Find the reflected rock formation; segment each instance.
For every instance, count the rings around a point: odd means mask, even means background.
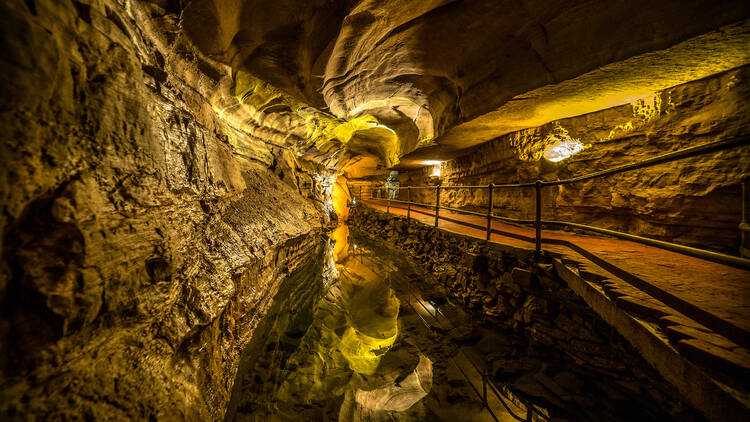
[[[399,342],[399,301],[389,284],[389,273],[397,269],[375,260],[369,251],[350,242],[348,226],[342,225],[331,232],[325,262],[333,259],[339,276],[328,285],[312,311],[312,320],[294,349],[271,343],[265,344],[265,355],[280,355],[271,359],[279,364],[267,364],[265,356],[260,357],[248,372],[239,376],[236,389],[249,384],[256,384],[253,391],[237,391],[237,401],[227,412],[227,420],[266,420],[273,416],[275,420],[336,419],[340,421],[389,420],[394,412],[399,413],[399,420],[422,420],[426,412],[420,402],[432,388],[432,361],[406,344]],[[291,327],[281,324],[279,338],[289,337]],[[266,386],[259,392],[257,386],[262,379]],[[265,336],[259,341],[267,341],[269,337]],[[243,376],[251,382],[242,382]],[[281,311],[277,319],[284,318]]]

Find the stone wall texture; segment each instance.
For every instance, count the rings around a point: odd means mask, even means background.
[[[549,0],[541,2],[430,0],[327,1],[317,0],[191,0],[182,16],[186,33],[203,53],[236,69],[250,72],[313,107],[326,107],[336,117],[347,119],[369,113],[398,134],[398,144],[369,151],[388,166],[416,149],[444,146],[467,147],[507,132],[502,130],[515,122],[502,107],[517,100],[530,91],[567,81],[617,62],[649,53],[650,57],[624,68],[610,66],[598,78],[576,83],[552,106],[568,109],[550,115],[570,117],[569,109],[593,111],[601,108],[581,107],[603,93],[616,96],[632,89],[631,85],[669,87],[661,82],[706,74],[698,69],[709,69],[715,73],[750,62],[747,52],[739,40],[747,40],[750,6],[739,0],[725,0],[719,3],[696,0],[633,0],[621,3],[605,3],[586,0]],[[661,55],[665,49],[716,29],[709,44],[692,43],[690,48]],[[452,135],[451,129],[494,112],[500,114],[497,119],[485,119]],[[533,111],[523,114],[523,121],[540,121]],[[555,99],[559,86],[543,94],[544,99]],[[362,139],[352,141],[360,147],[370,144]],[[704,50],[723,51],[718,56]],[[486,131],[499,134],[487,137]]]
[[[298,181],[312,179],[300,169],[293,152],[263,138],[238,131],[222,121],[209,100],[230,73],[227,67],[214,66],[198,57],[179,31],[177,2],[19,0],[0,3],[0,86],[0,126],[6,130],[0,142],[0,228],[2,232],[0,279],[0,420],[221,420],[241,353],[281,280],[319,247],[317,233],[323,223],[322,200],[310,201]]]
[[[509,134],[477,147],[460,157],[443,163],[440,180],[430,177],[431,167],[400,174],[401,186],[420,186],[441,183],[445,185],[478,185],[527,182],[537,179],[558,180],[602,170],[648,158],[671,151],[724,139],[750,137],[750,67],[742,67],[708,78],[680,85],[634,101],[630,104],[558,121]],[[545,188],[543,198],[545,219],[577,222],[736,254],[740,243],[741,179],[750,173],[750,147],[746,146],[671,163],[558,187]],[[495,190],[495,213],[517,218],[534,219],[534,189]],[[448,206],[487,210],[487,191],[444,190],[441,194],[441,203]],[[553,163],[542,159],[543,152],[559,140],[579,140],[587,148],[563,162]],[[434,202],[434,193],[414,190],[411,195],[418,201]]]

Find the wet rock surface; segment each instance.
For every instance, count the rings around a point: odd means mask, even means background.
[[[443,232],[437,229],[396,218],[362,207],[356,207],[350,211],[349,223],[371,236],[396,245],[428,272],[443,294],[460,304],[479,319],[477,333],[466,335],[467,339],[491,367],[491,377],[499,384],[508,384],[520,396],[530,398],[549,409],[552,414],[573,419],[612,420],[702,420],[703,416],[683,402],[676,390],[665,382],[630,345],[596,315],[556,274],[551,265],[534,264],[532,254],[516,248],[504,248],[500,245],[487,246],[479,240]]]
[[[0,418],[6,420],[213,420],[222,418],[241,351],[267,307],[280,281],[318,247],[317,233],[325,222],[322,201],[300,188],[300,176],[308,177],[289,151],[238,132],[215,113],[209,95],[229,70],[201,60],[181,37],[174,2],[91,2],[38,0],[2,2],[2,98],[0,102],[0,125],[7,131],[0,144],[0,228],[2,232],[0,275]],[[256,157],[238,154],[230,137],[255,146]]]
[[[661,58],[693,57],[689,67],[711,50],[721,59],[685,73],[692,78],[750,62],[742,43],[748,36],[750,9],[741,0],[719,5],[700,1],[637,2],[647,13],[634,14],[635,25],[621,22],[633,5],[603,6],[596,2],[346,1],[7,0],[0,4],[0,126],[5,130],[0,149],[0,420],[222,420],[241,356],[283,280],[307,262],[320,251],[319,234],[332,220],[334,192],[344,204],[349,196],[345,182],[335,183],[337,173],[378,174],[411,151],[441,146],[440,136],[475,117],[487,116],[520,95],[549,87],[610,64],[632,77],[660,69],[646,80],[663,83],[672,62]],[[428,260],[428,246],[407,242],[414,256],[467,306],[501,321],[524,341],[567,351],[565,360],[598,362],[598,372],[625,377],[625,388],[592,386],[613,397],[607,408],[616,409],[632,394],[643,397],[640,369],[623,369],[605,356],[607,337],[549,303],[544,269],[527,267],[524,256],[484,258],[478,248],[455,264]],[[481,407],[443,365],[414,356],[415,343],[393,343],[394,296],[379,284],[372,290],[357,287],[341,292],[355,309],[378,291],[378,325],[353,310],[347,322],[333,317],[331,343],[344,342],[340,358],[362,373],[335,405],[341,419],[387,420],[390,411],[405,412],[407,419],[431,419],[433,414],[420,403],[430,383],[420,381],[430,370],[461,392],[438,390],[440,413],[455,420],[480,414]],[[709,231],[665,230],[656,216],[664,205],[686,210],[672,217],[691,227],[693,220],[714,212],[725,231],[736,214],[734,187],[712,169],[705,182],[687,167],[678,174],[686,186],[671,203],[666,198],[669,175],[645,182],[665,191],[645,198],[628,193],[635,181],[585,215],[610,223],[601,210],[639,209],[629,231],[709,243]],[[630,139],[647,153],[664,149],[647,142],[652,131],[705,136],[742,134],[745,116],[719,113],[747,98],[746,69],[719,77],[720,83],[675,91],[676,104],[707,123],[687,119],[651,124],[649,107],[632,108],[647,123],[630,131],[621,109],[613,114],[619,125],[606,152],[615,159]],[[497,380],[511,378],[530,396],[574,416],[573,403],[592,410],[595,399],[572,391],[590,382],[580,371],[532,368],[533,375],[497,358],[511,375],[492,369]],[[580,191],[560,191],[551,199],[577,213],[579,202],[611,193],[591,185]],[[302,315],[277,344],[287,358],[309,316]],[[459,149],[491,137],[470,126],[471,142],[458,135],[443,141]],[[667,393],[657,414],[693,416]],[[302,395],[344,385],[335,377],[306,391],[306,384],[284,387]],[[460,329],[453,334],[479,348],[492,334]],[[325,419],[334,407],[312,408],[309,402],[291,412]],[[617,64],[640,55],[658,64],[647,71]],[[558,338],[571,324],[561,314],[595,334]],[[700,34],[698,50],[663,51]],[[563,168],[542,171],[561,175],[590,165],[585,159]],[[545,143],[528,136],[519,150],[536,152]],[[439,241],[458,260],[462,246]],[[672,335],[690,349],[689,333],[672,331]],[[498,162],[509,158],[509,149],[494,147]],[[746,171],[744,151],[731,175]],[[320,362],[289,362],[314,371]],[[311,304],[302,298],[288,304],[305,310]],[[382,362],[382,373],[368,374],[375,362]],[[658,95],[668,111],[673,97]],[[573,81],[573,88],[601,86]],[[489,131],[506,131],[503,120]],[[553,295],[567,309],[576,305]],[[588,54],[571,54],[571,45]],[[712,88],[724,96],[705,94]]]

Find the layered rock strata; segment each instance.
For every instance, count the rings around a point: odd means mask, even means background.
[[[514,132],[477,147],[460,157],[441,164],[441,178],[431,177],[431,167],[400,174],[400,186],[449,185],[481,185],[565,179],[653,157],[666,152],[725,139],[750,137],[748,106],[750,95],[750,67],[742,67],[713,77],[681,85],[634,101],[630,104],[558,121],[542,126]],[[750,146],[734,149],[597,179],[556,187],[545,188],[543,192],[544,219],[576,222],[736,254],[740,243],[741,195],[741,179],[750,172]],[[504,189],[494,191],[494,211],[497,215],[533,220],[535,211],[534,189]],[[443,190],[440,202],[445,205],[487,211],[487,194],[485,190]],[[564,141],[583,143],[584,150],[559,163],[554,163],[541,158],[546,150]],[[434,203],[434,193],[422,190],[412,190],[412,198],[421,202]]]
[[[464,148],[509,132],[508,125],[536,126],[541,123],[535,114],[545,114],[546,121],[592,111],[603,108],[601,103],[623,104],[632,91],[647,88],[652,91],[750,63],[745,46],[750,33],[750,9],[745,2],[664,1],[657,3],[640,0],[610,5],[586,0],[531,2],[438,0],[334,1],[192,0],[183,13],[185,31],[203,53],[238,70],[249,71],[309,105],[325,108],[342,120],[370,113],[399,134],[398,146],[382,161],[387,164],[416,149]],[[525,103],[540,96],[552,103],[520,113],[495,113],[508,103]],[[573,83],[562,96],[557,85],[614,64],[592,80]],[[481,116],[489,117],[453,136],[450,129]],[[671,47],[707,33],[713,34],[682,49],[666,51]],[[553,87],[546,92],[523,95],[543,87]],[[641,56],[634,64],[623,62]]]
[[[218,113],[212,99],[231,75],[228,68],[202,59],[185,40],[178,23],[179,8],[171,2],[33,0],[1,3],[2,31],[0,126],[8,130],[0,143],[0,227],[2,231],[0,274],[0,412],[3,420],[157,420],[214,420],[222,418],[240,355],[281,280],[316,250],[331,181],[306,172],[326,169],[324,161],[301,162],[294,136],[258,129],[253,136]],[[262,129],[262,122],[250,119],[246,123]]]

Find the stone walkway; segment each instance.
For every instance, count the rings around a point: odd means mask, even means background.
[[[605,261],[745,331],[750,331],[750,271],[740,269],[629,241],[564,232],[543,230],[542,239],[558,239],[567,241]],[[655,329],[668,338],[670,342],[680,353],[702,366],[736,376],[742,385],[750,382],[750,352],[641,291],[593,263],[586,257],[566,246],[543,244],[543,250],[560,256],[580,271],[582,277],[598,285],[618,307],[656,325]],[[493,221],[492,228],[510,234],[506,235],[492,234],[492,241],[525,248],[534,247],[533,243],[512,237],[516,235],[534,238],[534,229]],[[438,223],[441,229],[485,239],[486,231],[443,220]],[[440,216],[486,227],[486,218],[440,210]],[[432,213],[430,209],[412,206],[411,218],[433,226],[435,217],[413,211]],[[386,200],[364,200],[368,206],[382,211],[386,211]],[[405,205],[391,203],[390,213],[406,217]],[[741,385],[746,392],[750,386]]]

